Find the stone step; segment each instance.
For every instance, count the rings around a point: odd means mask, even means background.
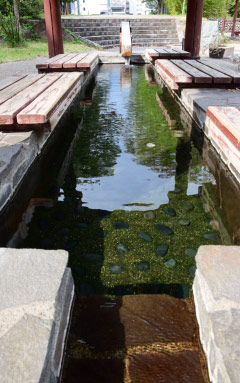
[[[101,296],[82,297],[76,298],[68,345],[68,351],[65,361],[62,383],[76,383],[81,381],[86,382],[122,383],[126,381],[133,383],[154,383],[158,382],[195,383],[208,383],[208,378],[205,358],[199,347],[198,338],[198,330],[195,318],[193,305],[191,300],[181,300],[165,295],[131,295],[112,299]]]

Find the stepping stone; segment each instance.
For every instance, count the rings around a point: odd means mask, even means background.
[[[77,222],[76,225],[79,229],[80,228],[85,229],[89,227],[89,225],[85,223],[81,222]]]
[[[153,212],[149,211],[150,212],[145,212],[144,214],[144,218],[148,220],[152,220],[156,217],[155,216]]]
[[[189,272],[193,278],[195,276],[196,268],[197,267],[193,265],[189,267]]]
[[[210,240],[215,242],[219,242],[220,240],[219,236],[214,232],[208,232],[210,233],[205,233],[204,236],[205,239]]]
[[[174,233],[169,227],[162,224],[157,224],[156,227],[156,229],[162,233],[162,234],[167,235],[173,235]]]
[[[166,255],[168,251],[169,246],[166,244],[161,244],[157,246],[156,252],[157,256],[161,256],[162,257]]]
[[[190,221],[187,219],[181,219],[180,221],[179,219],[179,224],[183,226],[189,226],[190,225]]]
[[[118,274],[122,273],[123,269],[124,269],[122,264],[113,264],[109,266],[110,271],[114,274]]]
[[[68,240],[66,243],[64,248],[66,249],[64,250],[70,250],[77,246],[78,242],[74,240]]]
[[[139,232],[138,235],[139,238],[149,242],[152,242],[152,238],[148,233],[144,232]]]
[[[128,223],[122,222],[118,222],[114,223],[114,228],[117,229],[127,229],[129,227]]]
[[[56,235],[57,233],[57,236],[63,237],[70,234],[70,229],[68,228],[61,228],[57,231]]]
[[[98,262],[102,261],[103,257],[104,256],[100,254],[90,253],[89,254],[85,254],[84,257],[87,261],[94,262]]]
[[[191,202],[187,202],[184,206],[184,210],[188,212],[194,210],[194,206]]]
[[[149,262],[145,261],[141,261],[143,262],[139,263],[137,267],[138,267],[138,270],[144,272],[144,271],[148,271],[150,269],[150,265]]]
[[[171,207],[167,207],[164,211],[167,216],[175,217],[176,215],[176,211],[172,208]]]
[[[164,265],[168,268],[174,268],[176,264],[176,261],[173,259],[171,259],[169,260],[165,262],[164,261]]]
[[[119,253],[123,254],[128,252],[129,250],[129,248],[123,243],[119,243],[116,248]]]
[[[188,248],[184,251],[185,255],[192,257],[195,257],[197,253],[197,250],[193,248]]]

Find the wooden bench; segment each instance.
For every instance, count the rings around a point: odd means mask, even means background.
[[[220,154],[223,161],[227,164],[229,168],[238,180],[240,182],[240,111],[233,107],[213,106],[215,107],[209,107],[207,111],[207,116],[205,124],[205,133],[218,153]]]
[[[163,59],[159,59],[155,61],[155,68],[162,78],[172,90],[177,90],[183,88],[235,88],[239,86],[240,74],[232,63],[225,63],[224,59],[220,65],[219,60],[208,61],[202,60],[177,60],[173,59],[169,60]]]
[[[99,53],[95,51],[88,53],[82,53],[60,54],[58,55],[46,60],[42,63],[36,65],[37,70],[38,68],[38,73],[61,72],[89,72],[93,71],[99,62]]]
[[[6,79],[0,82],[0,131],[18,131],[41,130],[47,127],[53,129],[56,125],[68,107],[80,90],[83,82],[84,77],[83,73],[52,73],[48,74],[23,76]]]
[[[186,59],[190,58],[191,54],[188,52],[181,49],[175,48],[174,49],[170,48],[163,47],[163,48],[146,49],[145,54],[146,58],[151,62],[153,62],[158,59],[169,59],[173,58],[178,59]]]

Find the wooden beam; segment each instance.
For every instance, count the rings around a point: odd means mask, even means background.
[[[62,33],[61,19],[60,4],[59,0],[44,0],[44,8],[45,16],[46,30],[48,42],[49,57],[53,57],[59,54],[64,53]]]
[[[199,56],[200,46],[201,34],[202,22],[203,6],[204,0],[188,0],[187,14],[186,19],[186,28],[185,35],[184,50],[190,52],[192,58]]]

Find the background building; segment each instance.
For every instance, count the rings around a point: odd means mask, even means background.
[[[142,0],[77,0],[70,3],[71,14],[89,15],[112,14],[125,14],[142,15],[149,14],[150,10]]]

